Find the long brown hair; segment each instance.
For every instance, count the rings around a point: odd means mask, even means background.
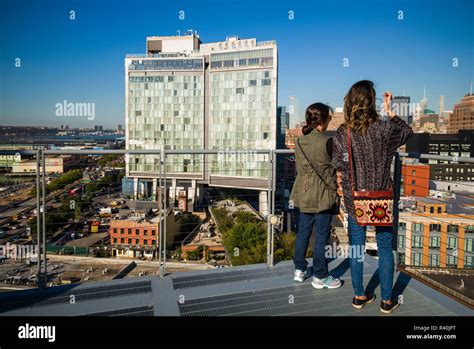
[[[304,135],[308,134],[319,125],[323,125],[327,122],[328,118],[330,118],[333,111],[331,107],[322,103],[314,103],[307,107],[305,113],[305,117],[306,125],[303,127],[302,132]]]
[[[344,98],[344,108],[345,126],[355,131],[365,133],[369,126],[375,121],[379,119],[379,116],[376,110],[376,93],[372,82],[367,80],[362,80],[352,85],[352,86]]]

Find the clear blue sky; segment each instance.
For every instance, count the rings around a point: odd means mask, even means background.
[[[445,109],[449,111],[469,90],[474,66],[473,41],[474,1],[462,0],[352,1],[306,0],[265,1],[193,0],[139,1],[93,0],[1,0],[0,8],[0,125],[51,125],[90,126],[95,124],[111,127],[124,123],[124,58],[127,53],[144,53],[146,35],[171,35],[191,28],[198,31],[203,42],[222,41],[229,35],[236,34],[243,38],[256,37],[259,41],[276,40],[279,48],[279,105],[287,105],[290,94],[298,97],[301,111],[307,105],[317,100],[335,106],[341,106],[343,97],[350,85],[362,78],[374,80],[379,95],[388,88],[396,95],[410,95],[415,102],[421,99],[425,84],[430,108],[438,111],[439,95],[445,95]],[[85,118],[55,116],[55,104],[63,101],[96,103],[96,119],[90,122]],[[69,21],[69,10],[76,11],[76,21]],[[178,20],[179,10],[185,10],[185,21]],[[459,62],[459,68],[453,68],[451,60],[456,57]],[[22,68],[15,68],[16,57],[21,58]],[[404,20],[397,20],[398,10],[404,11]],[[289,10],[294,10],[295,20],[288,20]],[[349,67],[343,68],[343,57],[349,58]]]

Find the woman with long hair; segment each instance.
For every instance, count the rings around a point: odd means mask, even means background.
[[[393,182],[390,175],[390,167],[397,148],[404,144],[413,134],[411,127],[391,111],[390,102],[392,96],[390,92],[384,92],[384,109],[391,120],[387,121],[381,120],[376,110],[376,94],[372,81],[363,80],[354,84],[349,90],[344,99],[344,109],[345,123],[339,127],[334,138],[334,145],[333,166],[338,172],[338,183],[342,185],[342,190],[344,202],[348,215],[348,224],[349,240],[351,247],[349,256],[353,288],[355,295],[352,302],[354,308],[359,309],[375,300],[375,294],[366,294],[363,285],[363,262],[366,233],[366,227],[358,225],[352,194],[353,190],[378,191],[390,191],[393,186]],[[380,310],[384,313],[390,313],[399,306],[398,302],[392,298],[394,267],[394,256],[392,250],[393,226],[376,226],[376,238],[378,250],[379,264],[378,270],[381,290],[381,301]],[[350,139],[351,149],[350,153],[348,139]],[[358,255],[353,251],[359,251]],[[342,177],[339,177],[339,170]]]
[[[303,282],[307,275],[308,277],[306,255],[311,235],[314,227],[316,231],[313,249],[313,275],[312,286],[317,289],[332,288],[337,288],[341,286],[341,281],[328,273],[328,262],[324,252],[329,239],[332,217],[333,213],[338,209],[338,197],[335,171],[331,162],[333,144],[332,139],[323,133],[327,128],[332,116],[332,109],[327,105],[320,103],[314,103],[307,108],[305,114],[306,124],[302,131],[303,135],[298,138],[295,147],[297,175],[290,198],[291,203],[300,210],[299,225],[295,246],[294,262],[295,266],[294,282]]]

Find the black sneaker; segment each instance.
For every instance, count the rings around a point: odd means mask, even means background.
[[[376,298],[375,294],[374,294],[370,296],[368,295],[367,294],[365,299],[359,299],[355,297],[353,298],[352,302],[352,306],[357,309],[361,309],[367,304],[369,304],[373,302]]]
[[[393,312],[396,308],[398,308],[400,304],[396,301],[392,300],[390,303],[386,303],[382,301],[381,302],[380,311],[385,314],[389,314]]]

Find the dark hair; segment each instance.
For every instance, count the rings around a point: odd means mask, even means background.
[[[304,135],[308,134],[319,125],[324,125],[333,112],[332,108],[322,103],[314,103],[307,107],[305,114],[306,125],[303,127],[302,132]]]
[[[344,99],[344,108],[345,126],[346,126],[355,131],[364,133],[373,122],[379,119],[376,109],[376,94],[373,82],[366,80],[362,80],[352,85]]]

